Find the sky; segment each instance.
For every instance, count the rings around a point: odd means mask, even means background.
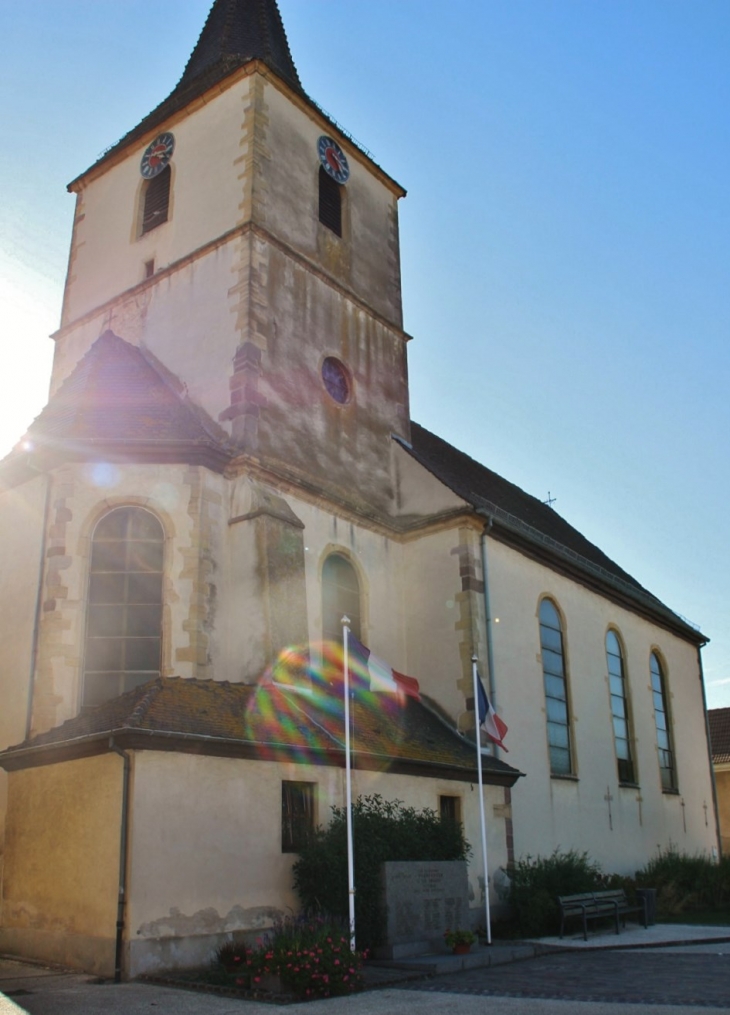
[[[703,652],[708,707],[730,706],[730,473],[727,450],[730,412],[730,4],[723,0],[278,0],[294,57],[306,92],[372,152],[374,159],[409,191],[400,208],[404,303],[413,418],[553,507],[667,605],[700,627],[711,640]],[[9,451],[45,403],[71,234],[73,199],[64,188],[173,89],[204,23],[209,0],[0,0],[0,94],[4,135],[0,161],[0,455]]]

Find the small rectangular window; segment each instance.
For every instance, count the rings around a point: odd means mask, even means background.
[[[155,268],[155,264],[154,259],[145,262],[144,267],[144,275],[145,279],[148,279],[154,275]]]
[[[315,783],[282,781],[282,853],[298,853],[307,842],[315,829]]]
[[[441,820],[457,823],[461,823],[461,798],[457,796],[441,795],[439,798],[439,808]]]

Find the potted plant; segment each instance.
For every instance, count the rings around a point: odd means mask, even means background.
[[[447,930],[444,934],[444,938],[446,945],[452,949],[453,954],[465,954],[469,952],[472,945],[477,939],[474,933],[468,930],[457,929],[455,930]]]

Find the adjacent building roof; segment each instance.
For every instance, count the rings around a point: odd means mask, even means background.
[[[730,763],[730,707],[708,710],[709,727],[712,758],[714,764],[725,764]]]
[[[492,522],[494,536],[527,551],[552,567],[556,565],[604,594],[609,590],[616,597],[641,610],[699,645],[708,641],[698,630],[672,611],[550,507],[416,423],[411,422],[411,443],[398,441],[417,461],[449,488]]]
[[[254,759],[345,766],[342,690],[321,685],[302,689],[176,678],[159,678],[95,708],[87,709],[62,725],[0,753],[0,766],[10,770],[108,751],[111,737],[122,748],[186,751]],[[354,767],[469,781],[476,780],[475,746],[447,724],[434,706],[408,698],[400,703],[393,695],[357,692],[352,712],[352,754]],[[512,786],[521,773],[502,761],[483,753],[484,782]]]
[[[183,386],[146,352],[107,331],[90,348],[29,428],[23,443],[34,456],[49,451],[85,457],[101,451],[105,456],[135,460],[202,462],[219,469],[230,459],[224,433],[204,412],[185,397]],[[17,449],[4,463],[12,466],[28,455]]]

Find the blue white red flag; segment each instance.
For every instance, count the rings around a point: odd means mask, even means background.
[[[484,729],[490,739],[507,752],[503,742],[504,737],[508,731],[508,727],[497,714],[490,701],[479,675],[477,673],[478,714],[480,727]]]
[[[375,692],[396,694],[400,696],[405,695],[420,701],[420,691],[418,681],[395,670],[360,642],[351,632],[348,638],[348,644],[351,657],[350,667],[356,678],[356,682],[362,682],[368,691]]]

